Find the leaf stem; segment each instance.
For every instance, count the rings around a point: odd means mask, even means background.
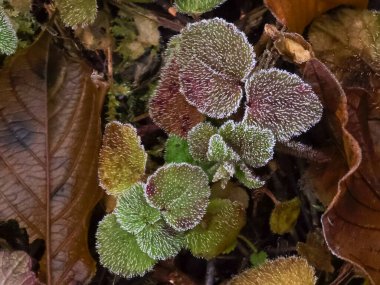
[[[248,247],[255,253],[259,252],[258,251],[257,247],[248,239],[244,236],[242,235],[238,235],[238,238],[245,242]]]

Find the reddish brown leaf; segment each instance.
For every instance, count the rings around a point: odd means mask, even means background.
[[[90,213],[102,194],[97,186],[96,173],[100,131],[99,126],[99,109],[104,91],[99,91],[90,78],[92,70],[84,63],[68,56],[54,45],[49,35],[45,33],[29,48],[16,55],[0,73],[0,175],[2,183],[0,185],[0,220],[15,218],[26,228],[31,239],[42,238],[46,243],[46,249],[41,266],[40,278],[50,284],[84,283],[94,274],[95,266],[87,247],[87,235]]]
[[[315,191],[320,201],[327,206],[336,194],[338,190],[338,182],[348,176],[356,170],[361,160],[361,154],[359,145],[349,132],[345,129],[348,121],[347,105],[347,101],[343,90],[339,83],[334,76],[323,63],[316,59],[312,59],[305,64],[304,71],[304,80],[311,85],[315,93],[319,96],[324,108],[324,114],[322,123],[326,126],[327,131],[334,141],[325,146],[328,150],[332,159],[323,164],[313,164],[304,178],[304,183],[310,183]]]
[[[161,80],[154,96],[151,100],[149,106],[150,115],[155,124],[166,131],[167,133],[174,134],[184,137],[186,137],[189,130],[196,125],[204,120],[205,117],[194,107],[189,104],[180,92],[179,73],[179,68],[177,63],[173,58],[163,70],[161,76]]]
[[[372,284],[380,284],[380,221],[379,217],[380,211],[380,164],[379,137],[375,137],[372,130],[380,130],[380,115],[379,92],[374,96],[370,96],[363,90],[356,88],[346,90],[349,106],[350,115],[347,127],[361,146],[363,159],[358,169],[350,176],[346,176],[340,182],[339,191],[329,206],[322,219],[324,234],[329,246],[336,255],[356,265],[368,274]]]
[[[313,19],[327,11],[335,7],[342,5],[347,5],[363,9],[367,7],[368,3],[368,0],[280,0],[265,0],[264,3],[274,15],[277,19],[280,22],[287,27],[289,31],[295,32],[302,33],[304,29]]]

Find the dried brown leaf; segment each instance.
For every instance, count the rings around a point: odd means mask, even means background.
[[[288,0],[284,1],[274,0],[265,0],[264,2],[268,9],[273,13],[277,20],[287,27],[289,31],[293,32],[302,33],[304,29],[313,19],[327,11],[335,7],[342,5],[347,5],[362,9],[366,8],[368,4],[368,0]]]
[[[87,231],[91,211],[102,195],[97,185],[96,173],[100,136],[99,108],[104,94],[99,90],[91,79],[91,68],[81,61],[68,56],[54,45],[50,36],[46,32],[30,47],[15,56],[0,73],[0,158],[0,175],[2,182],[0,186],[0,220],[15,218],[26,228],[31,240],[40,238],[46,241],[46,250],[41,265],[40,277],[49,284],[83,283],[89,280],[95,270],[95,264],[87,248]]]

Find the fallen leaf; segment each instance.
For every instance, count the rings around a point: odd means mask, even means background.
[[[316,59],[312,59],[306,63],[303,72],[303,77],[305,81],[309,83],[323,104],[324,112],[323,119],[321,123],[328,134],[329,139],[323,139],[324,142],[328,142],[324,146],[329,152],[331,159],[325,163],[312,164],[303,178],[302,181],[305,187],[310,187],[316,194],[319,200],[326,206],[332,201],[338,190],[338,181],[356,170],[361,160],[361,151],[358,144],[351,134],[347,131],[346,126],[348,120],[347,105],[347,100],[344,91],[335,77],[322,62]]]
[[[309,34],[309,38],[317,57],[328,66],[345,88],[348,87],[358,87],[369,88],[370,78],[380,70],[380,38],[378,34],[380,27],[380,13],[366,10],[341,9],[332,14],[324,15],[314,21],[310,28]]]
[[[42,285],[37,278],[34,272],[31,270],[32,266],[32,260],[26,252],[22,251],[12,251],[14,252],[6,251],[0,251],[0,279],[2,285],[11,285],[15,284],[20,285]]]
[[[327,246],[321,231],[315,231],[313,232],[309,232],[305,243],[301,242],[297,243],[297,252],[303,257],[308,260],[309,263],[314,267],[321,270],[331,273],[335,270],[331,262],[332,256]]]
[[[104,94],[99,90],[91,79],[92,70],[85,64],[77,59],[68,56],[54,45],[49,34],[44,32],[34,44],[11,59],[0,72],[0,150],[0,175],[2,182],[0,186],[0,220],[17,219],[27,230],[31,241],[40,238],[45,240],[46,250],[41,264],[40,277],[49,284],[86,283],[95,272],[95,264],[88,250],[87,243],[88,222],[92,210],[103,193],[98,189],[96,175],[100,135],[100,121],[99,110]]]
[[[264,33],[268,35],[273,41],[274,46],[280,54],[284,56],[284,59],[297,64],[301,64],[309,60],[314,57],[314,53],[310,44],[300,35],[296,33],[290,33],[279,31],[275,26],[270,24],[266,24],[264,28]]]
[[[279,22],[287,27],[289,31],[293,32],[302,33],[304,29],[313,19],[327,11],[333,8],[337,7],[341,5],[347,5],[362,9],[366,8],[368,4],[368,0],[288,0],[284,1],[274,0],[265,0],[264,3],[273,14]]]
[[[300,205],[301,207],[301,202],[298,197],[296,197],[290,200],[282,202],[276,205],[271,214],[270,219],[270,227],[272,232],[280,235],[284,234],[293,230],[296,223],[301,210]]]
[[[379,102],[380,92],[373,96],[369,96],[361,89],[356,88],[346,90],[349,106],[350,115],[347,127],[361,146],[363,159],[360,165],[352,175],[344,177],[339,183],[338,193],[334,198],[322,218],[323,229],[326,240],[333,253],[357,266],[367,274],[372,284],[380,283],[380,243],[380,222],[379,218],[380,204],[379,192],[380,188],[380,166],[379,137],[373,137],[372,130],[380,129],[380,106]]]

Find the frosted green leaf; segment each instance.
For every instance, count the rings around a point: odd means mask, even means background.
[[[239,155],[244,162],[253,167],[260,167],[265,165],[273,156],[273,149],[275,142],[273,134],[270,130],[254,126],[250,126],[245,123],[236,123],[230,120],[225,123],[219,130],[219,134],[223,137],[224,141]]]
[[[323,108],[317,96],[313,91],[310,85],[306,83],[298,76],[279,69],[272,68],[267,70],[261,70],[253,74],[246,83],[247,100],[244,121],[251,125],[255,125],[264,128],[270,129],[274,134],[277,140],[282,141],[287,141],[296,136],[306,131],[317,123],[321,119]]]
[[[184,244],[183,234],[177,232],[166,224],[161,220],[153,224],[147,225],[141,232],[136,235],[137,242],[143,252],[145,252],[154,259],[163,260],[174,256],[180,251]]]
[[[186,234],[186,243],[193,255],[205,258],[210,259],[224,252],[236,239],[241,229],[245,223],[245,212],[240,203],[231,201],[227,199],[215,199],[210,201],[205,217],[202,220],[200,224]]]
[[[191,15],[199,15],[212,10],[214,9],[225,2],[227,1],[225,0],[175,0],[175,5],[179,12],[184,13]]]
[[[149,110],[150,116],[156,125],[163,129],[167,134],[175,134],[185,138],[189,130],[196,125],[204,120],[204,116],[193,106],[191,106],[180,92],[180,89],[178,75],[178,65],[174,58],[172,58],[163,69],[161,73],[161,79],[153,96],[149,103]]]
[[[208,145],[207,158],[210,161],[223,161],[228,159],[229,152],[233,151],[228,149],[229,148],[220,135],[216,134],[210,138]]]
[[[197,107],[198,110],[210,117],[217,118],[223,118],[228,116],[235,112],[239,105],[242,96],[241,81],[245,80],[255,64],[255,54],[245,35],[236,28],[237,27],[219,18],[215,18],[210,20],[203,20],[186,26],[181,32],[181,40],[177,58],[180,68],[180,81],[181,91],[189,103]]]
[[[270,217],[270,227],[272,232],[278,234],[284,234],[291,231],[294,227],[297,221],[301,208],[300,210],[301,203],[298,197],[296,197],[291,200],[279,203],[273,210]]]
[[[0,6],[0,53],[2,53],[8,55],[14,53],[17,47],[17,38],[16,33],[8,17],[5,13],[4,9]]]
[[[148,178],[147,185],[145,189],[145,196],[150,204],[161,211],[162,215],[168,224],[178,231],[183,231],[192,228],[197,225],[205,214],[210,194],[210,188],[208,184],[208,178],[206,174],[200,167],[191,165],[186,163],[172,163],[158,169],[153,175]]]
[[[189,147],[190,153],[194,159],[199,161],[203,161],[207,160],[208,147],[210,139],[213,135],[217,133],[217,128],[211,125],[211,124],[207,122],[205,123],[201,123],[197,125],[189,131],[188,136]]]
[[[252,174],[252,173],[247,166],[243,163],[240,164],[240,165],[236,167],[235,172],[235,176],[238,180],[241,183],[245,186],[250,189],[254,189],[259,188],[265,185],[265,181],[263,181],[259,178]]]
[[[99,254],[100,263],[105,267],[115,274],[130,278],[136,276],[141,276],[151,269],[156,262],[156,261],[142,251],[137,243],[135,236],[123,230],[117,222],[115,215],[111,214],[104,217],[102,221],[99,223],[96,235],[96,247]]]
[[[73,0],[56,0],[56,4],[60,12],[61,17],[65,25],[74,27],[72,26],[82,25],[84,26],[90,24],[95,20],[97,12],[97,5],[96,0],[83,0],[79,1]]]
[[[161,219],[160,211],[155,208],[151,207],[147,202],[144,195],[144,188],[143,184],[139,183],[134,185],[127,191],[120,196],[117,200],[117,205],[115,211],[115,215],[119,224],[121,228],[133,234],[137,234],[144,230],[148,226],[154,224]]]
[[[100,152],[98,172],[101,187],[105,189],[110,194],[114,195],[119,194],[125,191],[130,187],[141,179],[145,172],[145,168],[147,156],[141,143],[140,137],[138,137],[136,129],[131,124],[122,124],[118,122],[112,122],[106,125],[105,132],[103,138],[103,144]]]
[[[164,156],[165,162],[169,163],[174,162],[178,163],[183,162],[192,163],[193,159],[189,151],[189,146],[187,140],[175,135],[170,135],[167,141],[166,140],[165,152]]]
[[[222,163],[217,169],[213,177],[212,182],[216,182],[220,180],[222,180],[222,188],[224,188],[225,187],[227,183],[234,174],[235,172],[235,168],[233,164],[228,162],[224,162],[226,163]]]

